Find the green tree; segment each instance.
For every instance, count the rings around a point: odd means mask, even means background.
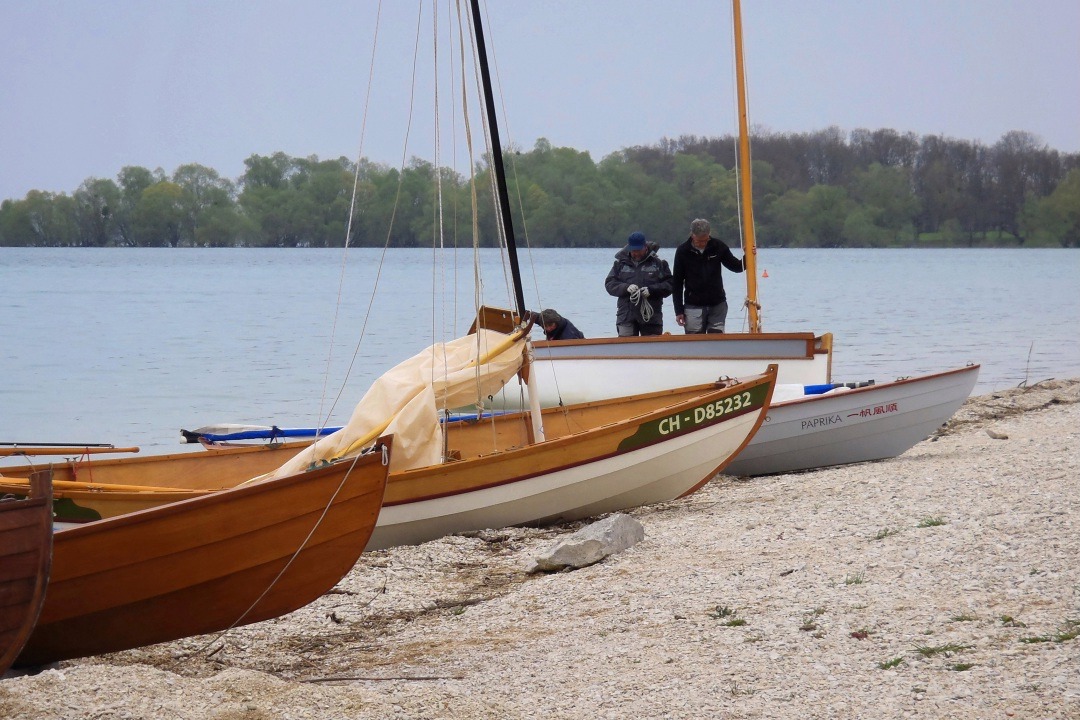
[[[25,200],[5,200],[0,203],[0,246],[23,247],[36,245],[37,238],[34,231],[29,208]]]
[[[116,221],[116,212],[120,204],[120,190],[114,181],[106,179],[87,179],[74,194],[75,214],[81,245],[99,247],[116,244],[120,236]]]
[[[182,189],[181,203],[183,215],[180,231],[180,242],[189,245],[230,245],[234,242],[220,233],[231,225],[238,224],[229,215],[235,215],[234,203],[235,187],[231,181],[221,178],[217,171],[199,164],[188,164],[180,166],[173,174],[172,182]],[[214,218],[213,228],[205,229],[203,225],[211,214]]]
[[[118,207],[112,214],[118,235],[118,244],[126,246],[133,246],[138,245],[140,240],[137,236],[134,225],[136,210],[142,198],[143,192],[157,182],[162,182],[165,178],[164,173],[160,169],[154,172],[139,166],[125,166],[118,175],[117,182],[120,193]]]
[[[132,223],[134,234],[139,246],[166,247],[176,247],[181,244],[186,215],[184,189],[171,181],[162,181],[152,185],[144,190],[134,211]]]
[[[875,162],[868,169],[855,171],[850,186],[850,197],[861,206],[845,222],[843,234],[846,244],[858,246],[863,239],[875,245],[891,244],[901,239],[903,234],[914,235],[914,219],[918,210],[918,202],[911,190],[910,171],[902,167],[887,167]],[[865,233],[865,238],[859,238],[859,233]]]
[[[1044,198],[1031,200],[1022,217],[1021,230],[1031,245],[1057,245],[1076,248],[1080,246],[1080,168],[1072,170],[1050,195]]]
[[[28,192],[19,209],[16,218],[17,224],[29,231],[31,240],[28,245],[52,247],[70,247],[79,245],[79,234],[75,201],[70,196],[33,190]]]
[[[815,185],[807,192],[805,212],[803,219],[809,233],[818,247],[843,247],[843,230],[851,204],[846,192],[843,188],[825,185]]]

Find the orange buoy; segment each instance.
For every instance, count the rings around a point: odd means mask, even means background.
[[[762,277],[765,278],[769,277],[767,270],[768,269],[764,269],[763,272]]]

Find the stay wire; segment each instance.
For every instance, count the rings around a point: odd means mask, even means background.
[[[341,309],[344,289],[348,250],[351,243],[352,229],[358,193],[360,173],[363,162],[363,152],[371,94],[374,78],[375,63],[381,18],[382,0],[377,5],[373,32],[371,56],[369,62],[369,71],[362,116],[360,137],[349,208],[349,212],[339,274],[339,280],[335,310],[333,314],[329,345],[318,412],[316,416],[319,430],[325,428],[341,396],[347,375],[342,384],[329,409],[324,413],[332,367],[333,351]]]
[[[227,628],[216,633],[209,640],[194,651],[201,653],[242,623],[245,619],[273,588],[288,570],[300,554],[307,546],[316,532],[322,524],[338,496],[341,492],[363,454],[354,456],[350,465],[325,505],[321,513],[304,539],[285,564],[262,592],[234,622]],[[382,462],[384,466],[390,462],[385,446],[381,446]]]
[[[407,161],[409,140],[413,121],[416,91],[416,83],[417,61],[419,52],[422,6],[418,11],[410,87],[409,104],[403,148],[394,200],[384,242],[376,268],[376,277],[369,295],[368,304],[361,325],[360,335],[354,348],[350,362],[336,396],[332,407],[336,407],[344,392],[349,377],[355,367],[371,316],[374,303],[390,243],[397,212],[399,207]]]

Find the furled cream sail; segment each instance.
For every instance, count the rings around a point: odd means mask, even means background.
[[[441,460],[440,410],[471,406],[499,391],[521,368],[526,342],[524,334],[509,335],[482,328],[475,333],[444,343],[437,343],[391,369],[376,380],[357,405],[348,423],[338,431],[321,439],[298,454],[276,470],[254,479],[259,481],[281,477],[305,470],[312,465],[356,454],[382,434],[395,435],[391,472],[438,464]]]

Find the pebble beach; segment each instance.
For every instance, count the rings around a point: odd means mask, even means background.
[[[0,679],[0,717],[9,720],[120,719],[299,720],[313,718],[943,718],[1080,718],[1080,380],[1048,380],[970,399],[940,432],[891,460],[751,479],[721,475],[687,498],[630,512],[646,529],[642,543],[589,567],[553,573],[528,573],[536,556],[584,524],[493,530],[454,536],[418,546],[368,552],[332,592],[291,615],[230,631],[104,656],[63,662],[39,673]]]

